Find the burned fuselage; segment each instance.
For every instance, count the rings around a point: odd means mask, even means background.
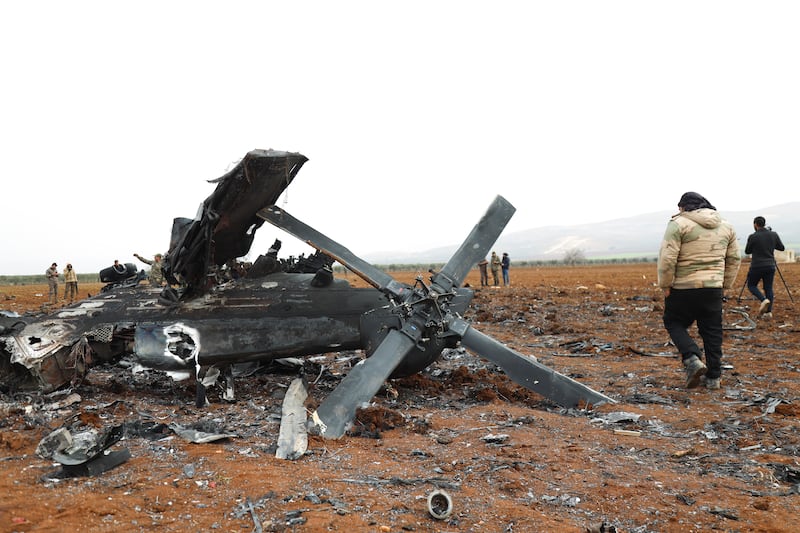
[[[198,385],[198,406],[203,404],[207,382],[235,364],[350,350],[363,349],[368,358],[353,367],[311,417],[322,435],[333,438],[342,436],[359,406],[371,400],[386,378],[416,373],[434,362],[445,348],[461,345],[496,364],[515,382],[565,406],[593,405],[613,400],[539,363],[535,358],[517,352],[474,328],[463,316],[474,294],[462,285],[470,269],[487,254],[516,209],[508,201],[498,195],[450,260],[426,282],[420,275],[413,285],[402,283],[274,204],[307,159],[302,154],[255,149],[217,182],[216,190],[204,201],[195,219],[175,218],[163,270],[169,285],[163,288],[141,283],[138,276],[115,281],[98,295],[44,317],[0,319],[0,386],[16,390],[33,387],[47,391],[78,382],[95,362],[133,354],[144,367],[195,374]],[[279,240],[247,270],[240,270],[238,259],[249,252],[255,232],[266,221],[317,249],[310,257],[278,259]],[[370,284],[372,288],[353,288],[347,281],[335,279],[331,269],[335,260]]]
[[[91,349],[91,359],[84,364],[87,369],[94,362],[133,353],[142,365],[163,370],[196,371],[198,367],[220,366],[232,363],[304,356],[335,351],[365,348],[379,339],[384,324],[391,319],[386,298],[372,289],[351,287],[347,281],[335,280],[325,287],[312,287],[314,275],[278,272],[259,279],[243,279],[218,285],[200,297],[167,307],[158,302],[161,290],[143,285],[108,291],[47,316],[35,319],[3,336],[0,351],[7,360],[6,371],[13,371],[15,388],[36,388],[49,391],[78,379],[75,349],[84,340]]]
[[[0,383],[8,389],[37,389],[47,392],[78,381],[93,364],[132,353],[143,366],[166,370],[197,372],[215,366],[358,349],[369,351],[399,322],[386,295],[372,289],[351,287],[347,281],[334,279],[330,269],[333,259],[317,252],[309,257],[278,259],[279,241],[247,271],[234,270],[230,264],[249,251],[256,230],[264,223],[257,211],[275,203],[306,160],[301,154],[268,150],[253,150],[235,168],[216,181],[216,190],[202,203],[196,219],[174,219],[171,246],[164,260],[164,271],[171,284],[163,289],[149,286],[134,266],[129,276],[113,277],[100,294],[45,316],[8,318],[0,332]],[[453,342],[443,340],[421,347],[394,374],[403,375],[422,369],[437,357],[442,348]],[[468,289],[460,289],[457,306],[463,313],[473,294]]]

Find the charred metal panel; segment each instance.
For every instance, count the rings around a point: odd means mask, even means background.
[[[187,285],[186,295],[192,296],[208,287],[207,274],[212,267],[224,265],[228,261],[245,255],[249,252],[256,230],[265,222],[256,215],[259,210],[275,203],[306,161],[306,157],[298,153],[270,150],[252,150],[231,171],[214,181],[218,184],[215,190],[203,203],[195,220],[188,224],[185,219],[176,219],[173,229],[171,246],[164,260],[164,270],[168,280],[175,283],[179,280]]]
[[[325,317],[271,317],[231,320],[226,318],[203,320],[202,323],[189,321],[171,324],[140,324],[137,328],[135,338],[135,355],[143,365],[164,370],[183,370],[192,369],[198,364],[202,366],[317,354],[340,350],[359,349],[360,334],[357,320],[341,320]]]
[[[239,283],[219,287],[200,298],[182,304],[156,322],[141,323],[136,332],[135,353],[143,364],[167,369],[187,368],[197,363],[205,365],[317,354],[335,350],[354,349],[361,346],[360,324],[362,315],[372,309],[388,306],[388,300],[372,289],[355,289],[341,279],[324,288],[311,288],[312,275],[279,273],[259,280],[243,280]],[[189,330],[198,332],[190,335]]]

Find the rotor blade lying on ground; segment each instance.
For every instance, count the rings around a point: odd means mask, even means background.
[[[478,355],[498,364],[511,379],[518,384],[535,392],[564,407],[583,407],[608,403],[616,403],[613,399],[559,373],[540,363],[534,358],[525,356],[500,343],[491,337],[480,332],[462,321],[466,327],[461,341],[464,346]]]
[[[337,439],[344,435],[355,416],[357,408],[371,400],[392,372],[415,345],[415,341],[407,335],[397,330],[392,330],[371,356],[354,366],[333,392],[329,394],[312,416],[312,422],[323,437]]]

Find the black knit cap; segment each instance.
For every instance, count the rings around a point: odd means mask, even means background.
[[[716,210],[716,208],[703,196],[695,192],[686,192],[681,197],[678,204],[678,207],[682,208],[686,211],[692,211],[697,209],[706,208]]]

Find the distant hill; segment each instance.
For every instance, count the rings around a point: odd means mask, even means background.
[[[561,260],[567,251],[579,249],[587,259],[656,257],[667,222],[676,211],[661,211],[648,214],[596,223],[568,226],[545,226],[501,235],[493,249],[499,252],[508,252],[513,261],[534,260]],[[753,230],[752,221],[755,216],[762,215],[767,219],[767,224],[775,229],[788,249],[800,250],[800,202],[793,202],[751,211],[723,211],[723,216],[734,225],[743,251],[747,237]],[[461,243],[457,242],[447,246],[415,252],[399,251],[376,252],[364,255],[363,259],[376,264],[412,264],[446,262]]]

